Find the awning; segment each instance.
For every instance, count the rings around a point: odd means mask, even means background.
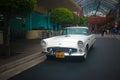
[[[79,5],[80,4],[78,4],[73,0],[38,0],[38,5],[42,6],[48,9],[48,10],[51,9],[62,7],[68,8],[69,9],[73,11],[80,11],[81,9]]]

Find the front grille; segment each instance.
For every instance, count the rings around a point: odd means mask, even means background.
[[[46,51],[50,52],[52,49],[53,54],[55,52],[65,52],[69,53],[70,49],[72,54],[73,53],[77,52],[77,49],[73,48],[69,48],[61,47],[50,47],[46,49],[48,50]]]

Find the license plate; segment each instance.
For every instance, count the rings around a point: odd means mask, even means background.
[[[65,57],[63,52],[56,52],[55,56],[56,54],[56,58],[64,58]]]

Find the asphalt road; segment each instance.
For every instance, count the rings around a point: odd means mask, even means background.
[[[120,80],[120,40],[119,40],[112,38],[97,38],[97,40],[95,44],[96,45],[95,49],[91,50],[86,61],[85,62],[83,61],[68,59],[66,60],[46,60],[46,61],[31,68],[9,79],[10,80]]]

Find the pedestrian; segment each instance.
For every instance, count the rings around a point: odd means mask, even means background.
[[[106,31],[108,35],[110,31],[109,30],[108,28]]]
[[[104,36],[104,31],[105,33],[104,27],[101,31],[101,36]]]

